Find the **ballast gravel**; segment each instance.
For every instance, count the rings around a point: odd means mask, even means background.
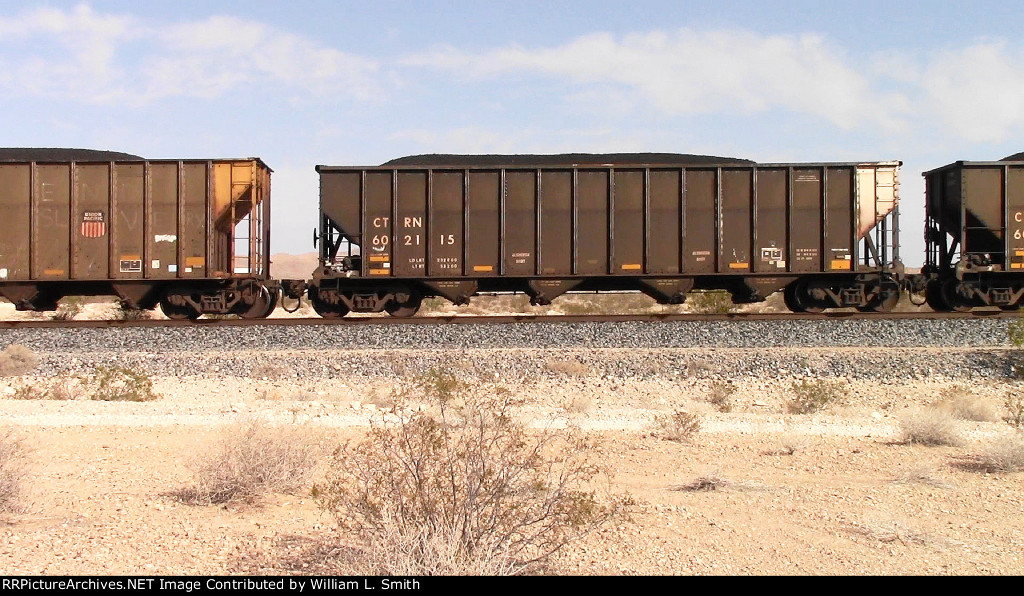
[[[978,317],[970,319],[792,321],[544,323],[527,322],[510,324],[389,325],[218,326],[158,328],[0,329],[0,344],[30,343],[40,350],[77,352],[104,351],[144,351],[156,353],[210,350],[329,349],[454,349],[489,348],[659,348],[711,347],[732,348],[810,347],[1008,347],[1007,320]]]

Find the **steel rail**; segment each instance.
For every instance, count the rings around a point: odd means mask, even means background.
[[[1001,318],[1013,319],[1021,316],[1017,311],[975,310],[968,312],[897,312],[885,313],[850,311],[836,311],[820,313],[796,313],[642,314],[572,315],[428,315],[405,318],[352,315],[339,319],[309,318],[278,318],[256,319],[222,318],[187,320],[153,319],[129,320],[58,320],[36,319],[0,321],[0,329],[39,328],[164,327],[247,326],[390,325],[493,324],[540,323],[566,323],[663,322],[762,321],[883,320]]]

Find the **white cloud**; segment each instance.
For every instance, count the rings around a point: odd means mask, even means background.
[[[1020,68],[1024,60],[1024,50],[1017,48],[1011,49],[1005,42],[983,42],[959,50],[942,52],[929,58],[928,62],[916,74],[916,83],[923,93],[919,104],[932,119],[921,126],[940,127],[950,130],[962,138],[975,142],[989,142],[1005,140],[1019,134],[1024,126],[1024,71]]]
[[[534,49],[507,47],[484,52],[471,52],[445,48],[407,58],[406,65],[446,69],[473,78],[539,74],[567,81],[578,97],[579,89],[610,84],[632,95],[637,110],[645,103],[671,115],[737,111],[747,114],[782,108],[817,115],[848,131],[864,124],[880,125],[891,131],[902,128],[908,100],[900,94],[880,92],[873,87],[870,78],[823,38],[815,35],[768,36],[742,31],[699,32],[685,29],[670,33],[658,32],[626,35],[620,39],[606,33],[587,35],[558,46]],[[616,96],[616,104],[621,104],[622,94]]]
[[[14,16],[0,17],[0,52],[0,93],[7,95],[67,99],[99,104],[114,103],[140,105],[164,98],[184,96],[214,98],[236,91],[266,93],[270,90],[282,90],[289,94],[333,95],[366,99],[379,92],[374,76],[378,66],[374,60],[348,54],[264,24],[233,17],[215,16],[198,21],[161,24],[130,16],[98,14],[84,4],[67,11],[50,8],[30,10]]]

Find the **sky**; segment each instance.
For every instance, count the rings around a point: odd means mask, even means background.
[[[0,0],[0,145],[11,147],[75,147],[121,151],[151,158],[261,157],[273,170],[273,252],[310,252],[318,202],[317,165],[375,165],[402,155],[436,153],[678,152],[737,157],[763,162],[902,161],[901,190],[902,257],[907,266],[919,266],[923,258],[923,172],[957,160],[994,161],[1024,149],[1024,12],[1013,2],[860,0],[854,3],[822,1],[498,1],[153,1],[33,2]]]

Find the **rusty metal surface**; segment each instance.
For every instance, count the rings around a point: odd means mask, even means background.
[[[1024,274],[1024,162],[1016,161],[988,162],[965,162],[961,161],[924,173],[926,190],[926,212],[930,231],[928,237],[928,263],[944,269],[953,268],[962,257],[965,268],[983,271],[1011,271]]]
[[[269,168],[256,158],[242,160],[6,162],[0,164],[0,206],[6,213],[0,220],[0,282],[24,282],[202,278],[232,277],[239,272],[231,247],[236,224],[252,212],[251,222],[258,227],[245,235],[246,276],[267,277],[269,261]]]
[[[373,279],[468,278],[491,276],[552,278],[727,275],[733,276],[852,272],[878,269],[859,257],[868,252],[857,247],[865,233],[863,221],[879,222],[896,207],[899,162],[742,165],[605,165],[553,164],[543,166],[477,165],[422,167],[411,165],[366,168],[317,166],[321,179],[322,236],[336,233],[363,254],[360,276]],[[323,265],[340,261],[327,244],[320,249]]]

